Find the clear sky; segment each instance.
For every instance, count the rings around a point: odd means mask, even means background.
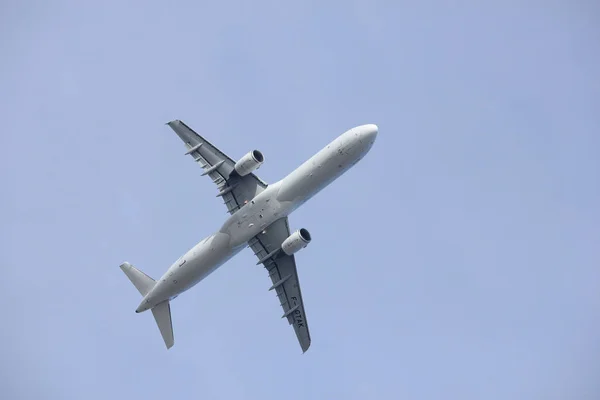
[[[600,60],[600,7],[593,1],[410,2],[361,0],[344,2],[283,2],[3,1],[0,10],[0,150],[1,302],[0,397],[4,399],[367,399],[598,399],[600,395]],[[184,153],[185,147],[164,122],[180,118],[236,159],[255,147],[267,157],[259,175],[269,183],[280,179],[338,135],[358,124],[377,123],[381,130],[372,151],[349,172],[291,216],[291,229],[308,228],[314,241],[296,256],[313,345],[304,356],[282,313],[266,273],[248,249],[172,303],[176,345],[167,352],[150,313],[135,315],[140,296],[118,267],[125,259],[156,278],[187,249],[219,227],[227,215],[212,183]]]

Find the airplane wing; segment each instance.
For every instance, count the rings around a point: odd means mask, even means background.
[[[303,352],[307,351],[311,343],[299,282],[294,255],[289,256],[279,250],[283,241],[290,236],[288,218],[284,217],[274,222],[262,233],[251,239],[248,243],[260,261],[256,264],[263,263],[268,272],[273,284],[269,290],[275,290],[284,312],[282,318],[286,318],[293,327]]]
[[[183,141],[188,150],[184,155],[190,155],[204,170],[203,175],[208,175],[217,186],[219,192],[216,196],[222,196],[229,213],[232,214],[267,187],[266,183],[252,173],[242,176],[234,172],[235,161],[233,160],[193,130],[180,120],[175,120],[167,123]]]

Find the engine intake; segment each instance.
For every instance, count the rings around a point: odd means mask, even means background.
[[[282,243],[281,247],[284,253],[288,255],[291,255],[306,247],[311,241],[311,235],[307,229],[302,228],[292,234]]]
[[[248,153],[241,158],[237,161],[234,167],[235,171],[241,176],[244,176],[249,174],[258,168],[264,161],[264,157],[262,153],[258,150],[253,150]]]

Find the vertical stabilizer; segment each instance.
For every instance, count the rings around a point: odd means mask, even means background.
[[[151,310],[167,348],[168,349],[172,347],[174,343],[174,339],[170,307],[170,301],[166,300],[153,307]],[[125,262],[119,266],[138,290],[142,296],[146,296],[156,284],[155,280],[150,277],[127,262]]]

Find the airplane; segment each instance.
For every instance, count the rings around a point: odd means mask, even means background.
[[[258,150],[251,150],[236,162],[193,130],[181,120],[174,120],[166,123],[183,141],[187,149],[185,153],[204,169],[202,176],[208,175],[218,187],[217,197],[222,197],[230,215],[217,231],[199,242],[173,263],[160,279],[156,281],[126,261],[119,266],[143,297],[135,313],[151,310],[167,349],[173,347],[174,339],[170,307],[171,300],[194,286],[246,247],[250,247],[258,258],[257,266],[261,264],[267,269],[272,285],[269,290],[274,290],[284,312],[283,316],[293,327],[303,353],[310,347],[311,340],[296,267],[295,254],[311,242],[311,235],[305,227],[291,233],[287,216],[348,170],[366,155],[373,145],[379,129],[374,123],[358,126],[345,132],[281,180],[272,184],[267,184],[253,173],[264,163],[264,155]]]

